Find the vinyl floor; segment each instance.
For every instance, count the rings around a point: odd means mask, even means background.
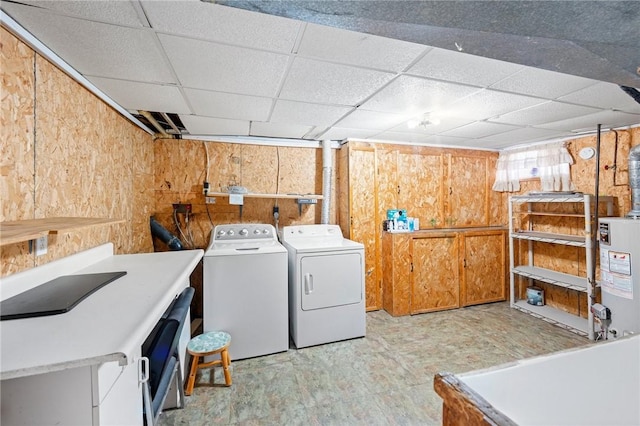
[[[292,344],[288,352],[232,362],[233,386],[225,388],[221,368],[215,368],[212,383],[210,370],[199,374],[193,394],[186,398],[185,409],[167,410],[159,418],[160,426],[179,425],[434,425],[441,424],[441,400],[433,389],[434,373],[445,371],[459,373],[490,367],[520,359],[590,344],[588,339],[510,308],[506,301],[453,310],[401,317],[392,317],[384,310],[367,313],[367,337],[296,350]]]

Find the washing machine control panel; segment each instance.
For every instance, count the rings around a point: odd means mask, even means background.
[[[228,225],[218,225],[216,226],[212,235],[215,241],[230,241],[261,240],[277,240],[275,229],[271,224],[230,224]]]

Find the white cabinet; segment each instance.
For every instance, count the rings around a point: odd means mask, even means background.
[[[141,351],[141,346],[167,308],[189,283],[189,276],[203,256],[202,250],[122,255],[113,256],[113,244],[106,244],[2,279],[2,300],[63,275],[126,270],[127,274],[94,292],[68,312],[58,315],[4,321],[0,322],[1,425],[63,424],[70,425],[142,425]],[[189,335],[182,334],[180,348],[184,350]]]
[[[595,239],[594,207],[595,196],[578,193],[512,196],[509,203],[510,231],[510,296],[511,306],[582,335],[594,338],[592,306],[595,286],[593,270]],[[547,288],[554,297],[548,297],[544,304],[539,306],[527,303],[526,290],[532,286]],[[606,205],[606,211],[602,211],[601,215],[611,216],[613,212],[613,197],[599,197],[599,201]]]

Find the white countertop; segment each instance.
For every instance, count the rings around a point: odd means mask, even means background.
[[[20,273],[19,279],[5,278],[11,282],[7,292],[3,292],[2,299],[10,297],[13,289],[21,282],[25,284],[22,292],[33,286],[33,280],[42,283],[61,275],[76,273],[91,273],[115,271],[128,271],[126,275],[106,285],[85,299],[70,311],[63,314],[34,318],[0,321],[0,379],[7,379],[118,360],[122,366],[133,362],[133,357],[171,301],[181,292],[203,254],[202,249],[170,252],[103,256],[94,263],[89,262],[75,263],[67,261],[65,267],[48,267],[49,272],[45,274],[38,268]],[[55,276],[50,275],[55,270]]]

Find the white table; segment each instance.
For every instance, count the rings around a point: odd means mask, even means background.
[[[127,271],[126,275],[102,287],[65,314],[0,322],[0,375],[2,390],[1,424],[142,424],[142,408],[139,359],[141,355],[141,346],[163,313],[173,300],[189,283],[189,277],[203,255],[202,250],[123,255],[113,255],[113,244],[106,244],[2,279],[0,286],[2,300],[27,290],[61,275],[118,271]]]

